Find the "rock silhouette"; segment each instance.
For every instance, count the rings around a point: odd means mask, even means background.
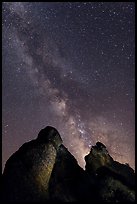
[[[109,154],[104,144],[97,142],[95,146],[92,146],[90,153],[85,157],[86,165],[84,170],[80,167],[74,157],[63,144],[61,137],[57,130],[53,127],[47,126],[46,128],[41,130],[36,139],[22,145],[22,147],[10,157],[5,166],[4,172],[2,176],[2,202],[8,203],[15,202],[13,203],[19,202],[23,203],[32,202],[46,202],[51,201],[70,202],[77,201],[112,202],[119,202],[123,201],[130,202],[135,202],[135,174],[132,168],[125,164],[121,164],[113,160],[113,159]]]
[[[95,201],[112,202],[134,202],[135,200],[135,174],[133,169],[127,165],[123,164],[121,164],[118,162],[113,160],[113,159],[109,154],[106,148],[102,143],[98,142],[97,142],[95,146],[92,146],[90,153],[85,157],[86,163],[86,170],[90,176],[92,181],[94,180],[94,189],[97,194],[96,196],[97,200]]]

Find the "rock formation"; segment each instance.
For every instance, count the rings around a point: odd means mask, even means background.
[[[21,148],[10,157],[5,166],[4,172],[2,176],[2,202],[25,202],[41,202],[52,201],[69,202],[76,201],[105,202],[103,201],[112,202],[118,202],[122,201],[133,202],[135,201],[135,174],[132,168],[125,164],[121,164],[113,160],[113,159],[109,154],[105,146],[98,141],[95,146],[92,146],[90,153],[85,157],[86,165],[84,170],[80,167],[74,157],[62,143],[62,140],[58,132],[55,128],[49,126],[39,132],[37,139],[36,139],[24,144]]]
[[[14,153],[6,163],[3,175],[3,200],[10,202],[37,202],[47,200],[49,199],[48,186],[51,175],[56,158],[57,152],[59,147],[62,142],[62,140],[59,134],[56,129],[49,126],[41,130],[39,134],[37,139],[24,144],[16,153]]]
[[[85,157],[86,163],[86,172],[90,175],[92,182],[94,179],[94,187],[95,191],[97,194],[97,201],[110,202],[134,202],[135,200],[135,191],[134,193],[135,187],[135,176],[134,172],[132,168],[125,164],[121,164],[118,162],[113,160],[113,159],[109,154],[106,148],[102,143],[98,142],[97,142],[95,146],[92,146],[90,153]]]

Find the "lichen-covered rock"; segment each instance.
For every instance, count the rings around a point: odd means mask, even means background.
[[[26,202],[31,201],[31,202],[44,201],[49,199],[48,187],[50,178],[55,161],[57,152],[57,150],[62,142],[62,140],[59,134],[56,129],[48,126],[44,129],[40,131],[37,139],[30,142],[24,144],[17,152],[13,154],[7,162],[4,170],[3,177],[3,201],[8,202],[22,202],[22,201]]]

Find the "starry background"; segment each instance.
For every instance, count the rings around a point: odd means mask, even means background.
[[[64,144],[75,157],[80,165],[84,168],[84,157],[90,150],[91,146],[100,141],[105,144],[113,158],[122,163],[128,163],[133,168],[135,168],[135,135],[134,131],[135,125],[134,113],[135,105],[134,89],[135,53],[135,7],[134,2],[51,2],[4,2],[2,9],[2,120],[2,143],[3,169],[7,159],[24,143],[36,138],[40,130],[48,125],[56,127],[63,138]]]

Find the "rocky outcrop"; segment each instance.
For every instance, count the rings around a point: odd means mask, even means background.
[[[7,162],[4,170],[3,177],[3,201],[10,202],[37,202],[42,201],[49,200],[49,195],[48,188],[49,182],[53,168],[56,159],[57,151],[59,147],[62,142],[62,140],[59,134],[56,129],[48,126],[44,129],[40,131],[37,139],[24,144],[17,152],[13,154]]]
[[[13,202],[45,202],[50,201],[57,202],[55,201],[66,202],[79,201],[102,202],[106,201],[109,202],[118,202],[122,201],[131,202],[135,202],[135,174],[132,168],[128,166],[115,161],[113,159],[109,154],[105,146],[98,141],[95,146],[92,146],[90,153],[85,157],[86,165],[84,170],[80,167],[74,157],[62,143],[62,140],[58,132],[55,128],[49,126],[39,132],[37,139],[36,139],[24,144],[21,148],[10,157],[5,166],[4,172],[2,176],[2,201],[6,203]]]
[[[113,160],[113,159],[109,154],[106,148],[102,143],[98,142],[97,142],[95,146],[92,147],[90,153],[85,157],[86,163],[86,171],[90,177],[90,178],[93,182],[94,179],[94,184],[95,192],[98,194],[97,199],[98,201],[117,202],[134,202],[135,200],[135,191],[134,193],[135,187],[135,176],[134,172],[132,168],[125,164],[121,164],[118,162]]]
[[[66,202],[81,201],[81,200],[85,201],[85,198],[89,200],[89,194],[91,198],[92,190],[91,185],[85,172],[78,164],[76,160],[72,154],[71,156],[71,154],[63,144],[59,148],[57,155],[56,160],[51,177],[49,188],[50,196],[51,201],[64,201]]]

